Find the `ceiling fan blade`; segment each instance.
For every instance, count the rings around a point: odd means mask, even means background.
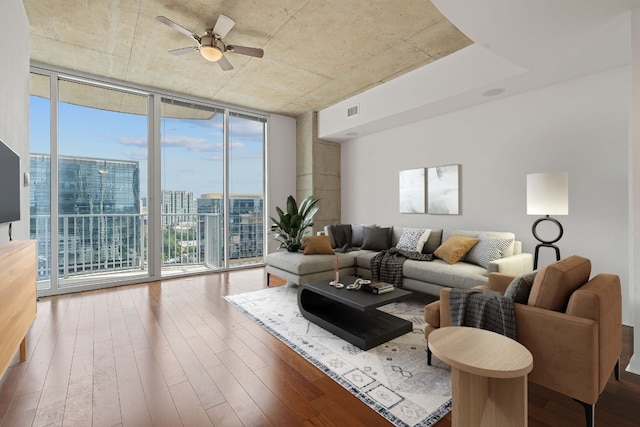
[[[170,53],[174,55],[182,55],[193,52],[198,50],[198,47],[194,46],[192,47],[188,47],[171,50],[167,51]]]
[[[234,68],[232,65],[225,56],[222,56],[217,62],[223,71],[229,71],[233,69]]]
[[[227,50],[234,53],[246,55],[261,58],[263,57],[264,53],[263,49],[240,46],[232,45],[227,45]]]
[[[164,16],[157,16],[156,19],[161,22],[190,37],[194,39],[199,43],[200,41],[200,37],[195,34],[191,31],[185,28]]]
[[[235,21],[231,18],[225,15],[220,14],[218,19],[212,31],[217,34],[223,39],[235,25]]]

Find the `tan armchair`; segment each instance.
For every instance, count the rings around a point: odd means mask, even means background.
[[[514,304],[516,323],[516,339],[532,353],[534,364],[528,380],[573,398],[584,406],[587,419],[587,426],[593,426],[595,405],[613,370],[619,381],[619,359],[622,347],[621,290],[619,276],[610,274],[599,274],[589,280],[591,265],[589,260],[575,255],[541,269],[536,275],[527,304]],[[451,325],[449,305],[449,289],[443,289],[440,294],[440,300],[425,306],[425,319],[428,324],[425,330],[425,338],[437,328]],[[514,277],[498,273],[490,273],[488,284],[489,289],[504,292]]]

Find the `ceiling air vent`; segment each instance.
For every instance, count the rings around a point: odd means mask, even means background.
[[[347,111],[347,117],[350,117],[355,116],[359,114],[359,104],[357,104],[353,106],[348,108]]]

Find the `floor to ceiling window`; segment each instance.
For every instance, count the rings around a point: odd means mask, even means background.
[[[51,221],[51,122],[50,77],[36,74],[30,74],[30,152],[30,239],[36,240],[37,250],[37,274],[39,290],[46,290],[51,288],[52,261],[51,234],[52,234]]]
[[[245,265],[263,261],[264,235],[264,151],[265,121],[259,118],[231,112],[229,119],[229,177],[228,182],[229,192],[228,208],[229,216],[228,220],[229,228],[228,238],[229,258],[229,265]]]
[[[161,105],[162,211],[161,215],[162,237],[162,276],[173,275],[183,272],[224,268],[223,226],[224,222],[223,192],[224,186],[224,127],[225,113],[223,109],[183,102],[164,98]]]
[[[38,289],[43,294],[52,294],[80,288],[86,289],[150,279],[161,276],[188,274],[262,263],[264,254],[265,118],[235,111],[200,101],[157,94],[144,89],[127,87],[37,68],[31,78],[31,237],[38,241]]]

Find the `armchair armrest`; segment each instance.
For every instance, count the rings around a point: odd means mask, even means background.
[[[510,256],[509,256],[490,262],[488,268],[488,273],[498,272],[515,276],[533,271],[533,255],[528,253],[522,253]]]
[[[516,319],[516,331],[517,341],[524,345],[533,355],[534,367],[529,376],[530,380],[548,388],[590,404],[595,404],[600,393],[598,360],[599,344],[597,323],[593,320],[521,304],[514,304]]]

